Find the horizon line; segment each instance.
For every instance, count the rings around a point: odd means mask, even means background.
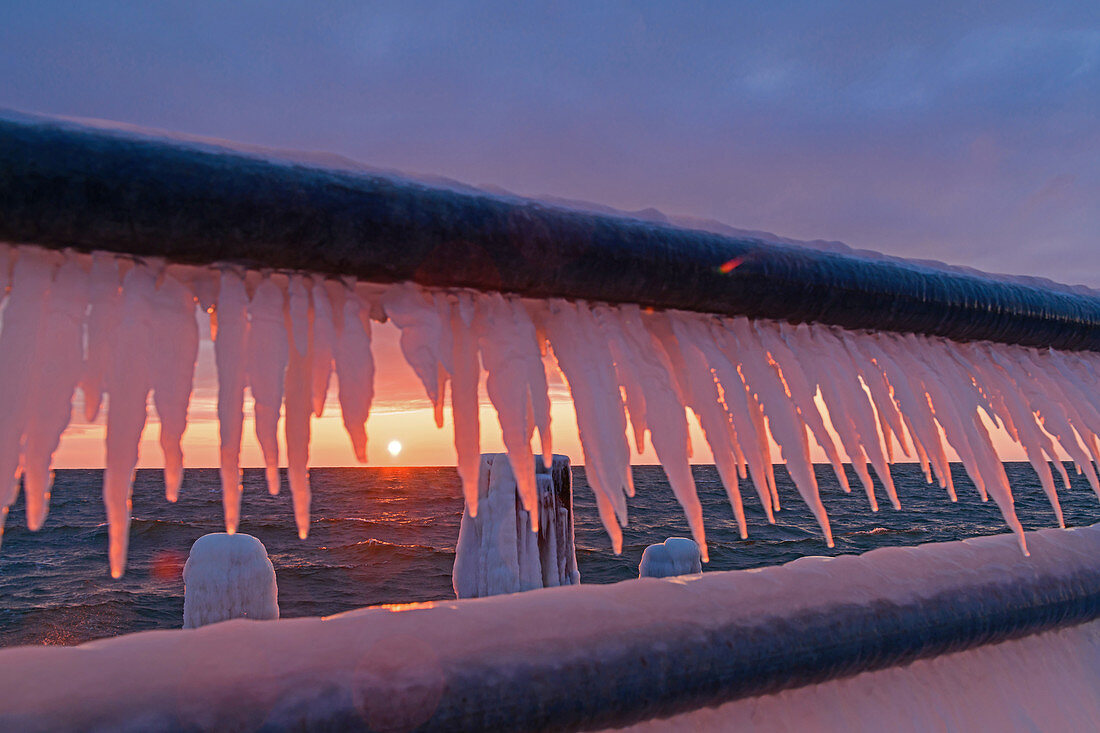
[[[326,465],[310,466],[308,470],[344,468],[377,469],[410,468],[456,468],[455,464],[408,464],[394,465],[372,464],[352,464],[348,465]],[[105,470],[105,466],[68,466],[51,469],[54,471],[83,470]],[[219,466],[187,466],[183,469],[185,473],[191,470],[220,470]],[[897,460],[889,465],[920,465],[918,460]],[[662,467],[657,461],[648,463],[630,463],[631,467],[651,466]],[[163,467],[137,467],[134,471],[163,471]],[[1002,464],[1020,463],[1030,464],[1025,458],[1016,460],[1000,460]],[[265,470],[265,466],[242,466],[240,470]],[[813,466],[832,467],[828,461],[812,461]],[[715,466],[715,463],[691,463],[690,466]],[[962,460],[949,460],[948,465],[963,465]],[[584,468],[586,464],[571,463],[571,468]],[[1072,464],[1073,460],[1068,459],[1059,461],[1064,465]],[[773,462],[771,466],[786,466],[785,462]],[[279,466],[279,472],[287,471],[287,466]],[[852,466],[851,461],[843,461],[841,465]]]

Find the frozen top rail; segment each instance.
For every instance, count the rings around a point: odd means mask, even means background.
[[[396,176],[276,160],[236,150],[9,113],[0,115],[0,240],[89,251],[100,250],[194,264],[232,262],[255,268],[295,270],[381,282],[414,281],[422,285],[508,292],[536,298],[558,297],[840,326],[845,328],[918,333],[964,341],[985,340],[1029,346],[1100,351],[1100,297],[934,268],[913,262],[881,260],[664,225],[621,216],[583,212],[531,200],[411,181]]]

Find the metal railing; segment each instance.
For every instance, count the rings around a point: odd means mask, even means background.
[[[0,116],[0,240],[79,250],[105,250],[199,265],[227,261],[260,268],[296,270],[382,282],[410,280],[426,285],[503,291],[538,298],[557,297],[836,325],[848,328],[922,333],[962,340],[987,340],[1041,347],[1100,350],[1100,298],[1041,285],[998,280],[901,261],[872,259],[662,225],[621,216],[586,213],[524,199],[420,183],[391,176],[288,162],[216,147],[136,135],[11,113]]]

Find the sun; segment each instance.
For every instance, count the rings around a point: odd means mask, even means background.
[[[388,443],[387,449],[391,456],[395,457],[401,452],[402,448],[402,444],[397,440],[393,440]]]

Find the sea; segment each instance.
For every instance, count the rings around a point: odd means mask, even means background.
[[[100,470],[57,470],[49,519],[38,533],[26,530],[22,500],[12,507],[0,551],[0,645],[70,645],[124,633],[181,627],[184,592],[181,571],[191,545],[199,536],[224,529],[217,469],[189,469],[177,504],[166,502],[159,470],[138,470],[135,482],[128,570],[122,579],[110,579]],[[455,468],[354,468],[313,468],[312,524],[308,540],[297,539],[288,489],[274,497],[267,494],[262,469],[245,470],[241,531],[260,538],[276,569],[281,617],[330,615],[369,605],[454,599],[451,576],[463,505],[460,483]],[[830,550],[782,465],[775,467],[782,508],[775,525],[768,525],[749,481],[741,484],[749,527],[749,539],[742,540],[714,466],[694,466],[693,470],[703,508],[711,560],[704,572],[749,568],[784,563],[803,556],[859,553],[881,547],[947,541],[1008,531],[993,500],[983,504],[960,464],[952,466],[959,499],[954,505],[938,485],[928,485],[916,464],[895,464],[893,473],[903,509],[894,511],[879,485],[880,511],[873,514],[850,466],[851,494],[844,493],[827,465],[816,467],[823,500],[831,519],[836,545]],[[622,555],[613,554],[582,467],[574,467],[575,534],[581,583],[606,584],[635,578],[642,550],[671,536],[690,536],[686,521],[659,466],[634,466],[636,496],[631,499]],[[1026,529],[1055,526],[1054,515],[1029,464],[1008,462],[1005,467],[1015,492],[1017,513]],[[1100,522],[1100,505],[1085,479],[1069,469],[1073,485],[1060,493],[1067,527]]]

